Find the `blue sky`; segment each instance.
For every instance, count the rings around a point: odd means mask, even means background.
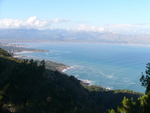
[[[129,31],[136,32],[141,31],[145,32],[149,31],[150,23],[150,0],[0,0],[0,24],[2,29],[2,27],[6,28],[10,27],[11,28],[15,28],[15,24],[18,28],[22,27],[26,28],[49,29],[57,28],[68,29],[89,30],[110,31],[125,31],[125,32]],[[30,21],[27,20],[29,19]]]

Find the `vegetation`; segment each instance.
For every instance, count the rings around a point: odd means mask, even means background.
[[[46,69],[46,64],[44,60],[39,62],[32,59],[29,60],[27,59],[22,60],[13,58],[11,54],[4,50],[0,49],[0,113],[108,113],[106,112],[113,113],[117,112],[122,113],[134,113],[132,112],[141,113],[149,113],[150,99],[150,93],[143,94],[128,90],[108,90],[104,87],[93,85],[89,86],[85,86],[81,85],[80,81],[73,76],[69,76],[56,70]]]
[[[150,90],[150,63],[148,63],[146,67],[147,68],[145,72],[146,73],[145,77],[142,72],[142,77],[140,79],[142,86],[146,87],[146,92],[144,93],[148,93]]]
[[[48,61],[45,61],[46,67],[45,68],[47,69],[54,70],[57,71],[55,70],[62,71],[64,69],[68,68],[69,66],[64,65],[64,64],[50,61],[46,60]]]
[[[117,108],[117,113],[150,113],[150,63],[148,63],[146,67],[147,68],[145,72],[146,75],[144,76],[143,72],[142,75],[142,77],[140,79],[142,87],[143,85],[146,88],[145,95],[142,96],[138,98],[139,99],[135,101],[133,98],[129,98],[125,97],[124,98],[120,105]],[[111,113],[116,112],[112,109],[108,111],[110,112],[108,113]]]
[[[112,112],[113,113],[113,111],[117,110],[117,105],[118,107],[124,98],[125,97],[129,98],[133,98],[133,100],[137,101],[139,97],[140,97],[144,94],[136,92],[129,90],[109,90],[103,87],[99,86],[91,85],[93,86],[85,86],[85,88],[87,88],[90,92],[90,93],[96,104],[97,105],[101,105],[106,108],[111,110],[111,112],[110,113]]]
[[[31,59],[32,60],[19,60],[12,57],[8,57],[5,54],[0,56],[0,112],[4,112],[5,113],[6,111],[18,113],[92,113],[97,111],[95,107],[95,104],[92,99],[89,95],[88,91],[83,88],[80,84],[80,81],[78,80],[73,76],[69,76],[65,74],[63,74],[58,71],[54,71],[45,69],[45,62],[43,61],[39,63],[36,63],[38,62]]]
[[[7,51],[4,50],[0,48],[0,56],[12,57],[12,54],[7,52]]]
[[[124,97],[124,98],[120,105],[119,107],[118,105],[118,112],[121,113],[150,113],[150,108],[149,110],[150,106],[150,94],[148,94],[150,93],[146,94],[141,97],[139,97],[137,101],[133,101],[133,98],[129,98],[131,99]]]

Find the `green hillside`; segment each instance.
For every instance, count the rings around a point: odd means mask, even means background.
[[[6,51],[0,48],[0,56],[2,56],[11,57],[12,55],[13,54],[9,53]]]
[[[136,101],[142,94],[127,90],[119,90],[111,91],[99,86],[85,86],[81,85],[80,80],[79,80],[73,76],[69,76],[56,70],[54,71],[50,69],[45,69],[45,62],[44,60],[40,62],[33,60],[26,60],[28,59],[21,60],[14,58],[6,51],[0,49],[0,113],[107,113],[108,109],[116,109],[125,96],[129,98],[133,98]]]

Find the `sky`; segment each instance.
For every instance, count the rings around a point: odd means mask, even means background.
[[[107,32],[105,31],[114,32],[124,32],[139,33],[137,32],[144,33],[150,33],[150,0],[0,0],[0,29],[16,28],[39,29],[39,30],[50,29],[56,29],[79,30],[94,31],[103,32]]]

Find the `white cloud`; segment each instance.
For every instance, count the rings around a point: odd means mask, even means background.
[[[56,23],[65,22],[69,22],[69,20],[62,19],[58,18],[54,19],[52,22]]]
[[[23,21],[17,20],[7,19],[3,19],[5,20],[0,20],[0,28],[5,28],[3,29],[10,28],[19,28],[22,24],[23,26]]]
[[[57,18],[53,20],[41,20],[35,16],[29,18],[25,21],[19,20],[10,19],[6,19],[0,20],[0,29],[16,29],[20,28],[33,29],[49,29],[51,28],[51,24],[66,22],[68,22],[68,20],[62,19]]]
[[[147,24],[117,24],[113,25],[107,25],[103,27],[108,31],[110,31],[120,33],[137,33],[135,32],[139,33],[143,33],[148,30],[149,31],[150,31],[150,27],[146,25],[149,25]]]
[[[102,32],[105,30],[104,27],[100,27],[92,26],[88,26],[85,24],[80,24],[78,30],[81,31],[89,31]]]
[[[41,30],[48,29],[52,29],[56,28],[57,29],[62,28],[66,28],[67,24],[66,23],[64,27],[63,24],[61,24],[59,23],[70,22],[70,20],[68,20],[60,18],[56,18],[52,20],[42,20],[35,16],[34,16],[29,18],[25,21],[16,19],[6,19],[0,20],[0,29],[32,29],[37,29]],[[123,24],[105,25],[101,26],[95,25],[97,26],[91,26],[87,24],[80,24],[78,28],[75,29],[73,25],[69,24],[71,25],[71,27],[67,29],[73,30],[86,31],[103,32],[107,32],[124,33],[136,33],[149,34],[150,32],[150,24],[146,23],[147,24]]]
[[[25,23],[26,23],[27,28],[31,28],[42,29],[47,27],[48,29],[50,26],[51,22],[44,20],[42,20],[38,19],[35,15],[34,17],[30,17]]]
[[[82,31],[88,31],[103,32],[107,32],[122,33],[139,33],[146,34],[150,33],[150,28],[149,24],[116,24],[112,25],[114,24],[101,26],[96,27],[98,26],[90,26],[86,24],[80,24],[77,30]]]

